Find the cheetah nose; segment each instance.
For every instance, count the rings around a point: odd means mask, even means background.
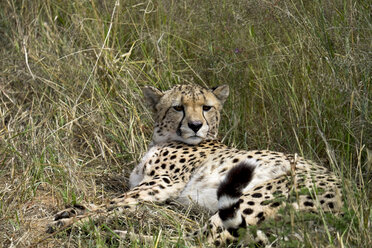
[[[190,129],[192,129],[196,134],[198,131],[202,126],[203,125],[202,122],[198,121],[192,121],[194,122],[189,122],[188,125]]]

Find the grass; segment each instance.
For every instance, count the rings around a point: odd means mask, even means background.
[[[82,230],[73,230],[50,236],[44,234],[45,226],[55,212],[72,203],[90,202],[101,203],[127,189],[128,174],[146,150],[151,137],[152,125],[151,113],[143,104],[140,88],[145,85],[153,85],[163,90],[180,83],[194,83],[206,86],[229,84],[232,93],[225,106],[219,135],[224,143],[244,149],[265,148],[299,154],[326,165],[344,180],[345,215],[340,217],[323,215],[311,216],[285,209],[281,220],[269,221],[262,228],[276,235],[272,242],[279,247],[370,247],[372,243],[371,221],[372,187],[372,117],[371,54],[372,36],[371,7],[368,1],[339,0],[331,1],[263,1],[259,0],[245,1],[150,1],[76,1],[40,0],[26,1],[4,0],[0,5],[0,247],[26,247],[32,245],[39,247],[186,247],[191,245],[206,246],[204,239],[193,241],[182,238],[184,232],[208,219],[208,214],[197,209],[170,209],[165,206],[153,206],[141,216],[122,216],[114,223],[85,226]],[[119,239],[109,231],[117,228],[154,236],[152,240]],[[169,235],[181,238],[175,241],[169,240]]]

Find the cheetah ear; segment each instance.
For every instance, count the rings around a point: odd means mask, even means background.
[[[154,110],[155,110],[155,106],[156,106],[160,99],[164,94],[164,93],[154,87],[150,86],[147,86],[142,88],[142,91],[144,95],[144,99],[148,105],[149,106]]]
[[[212,91],[214,94],[221,102],[223,104],[227,98],[229,94],[229,86],[227,85],[223,85],[216,87],[212,88]]]

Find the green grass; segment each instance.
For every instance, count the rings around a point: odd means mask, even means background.
[[[244,149],[266,148],[299,154],[324,164],[342,178],[344,183],[345,215],[341,217],[318,216],[313,218],[286,210],[281,225],[273,221],[262,227],[277,235],[275,245],[298,247],[371,247],[372,151],[372,71],[372,34],[371,7],[368,1],[339,0],[331,1],[263,1],[259,0],[245,1],[118,1],[75,1],[42,0],[24,1],[4,0],[0,4],[0,246],[7,247],[13,245],[22,247],[37,243],[37,246],[100,247],[118,246],[127,247],[186,247],[192,245],[206,246],[202,237],[197,241],[184,240],[170,241],[166,235],[182,236],[189,222],[180,219],[191,218],[194,227],[208,218],[207,214],[180,208],[169,213],[164,207],[150,211],[148,216],[123,216],[117,222],[101,226],[87,225],[88,232],[74,230],[49,237],[44,234],[46,224],[55,212],[74,202],[88,202],[101,203],[127,189],[127,179],[131,170],[145,151],[151,137],[152,123],[151,114],[142,101],[140,87],[151,84],[163,90],[180,83],[194,83],[206,86],[229,84],[232,93],[225,106],[219,135],[224,143]],[[117,227],[155,236],[153,241],[118,239],[110,231]],[[284,236],[290,236],[290,241],[284,240]],[[289,217],[297,221],[287,222]]]

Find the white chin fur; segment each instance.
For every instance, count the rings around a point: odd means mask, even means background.
[[[179,136],[175,134],[174,135],[160,136],[155,133],[153,137],[153,144],[158,144],[166,142],[174,141],[178,141],[192,145],[196,145],[203,141],[205,138],[206,137],[194,136],[188,136],[187,138],[185,137]]]
[[[203,142],[203,138],[199,137],[189,137],[191,138],[183,139],[182,140],[182,141],[188,144],[194,145],[199,144],[202,140]]]

